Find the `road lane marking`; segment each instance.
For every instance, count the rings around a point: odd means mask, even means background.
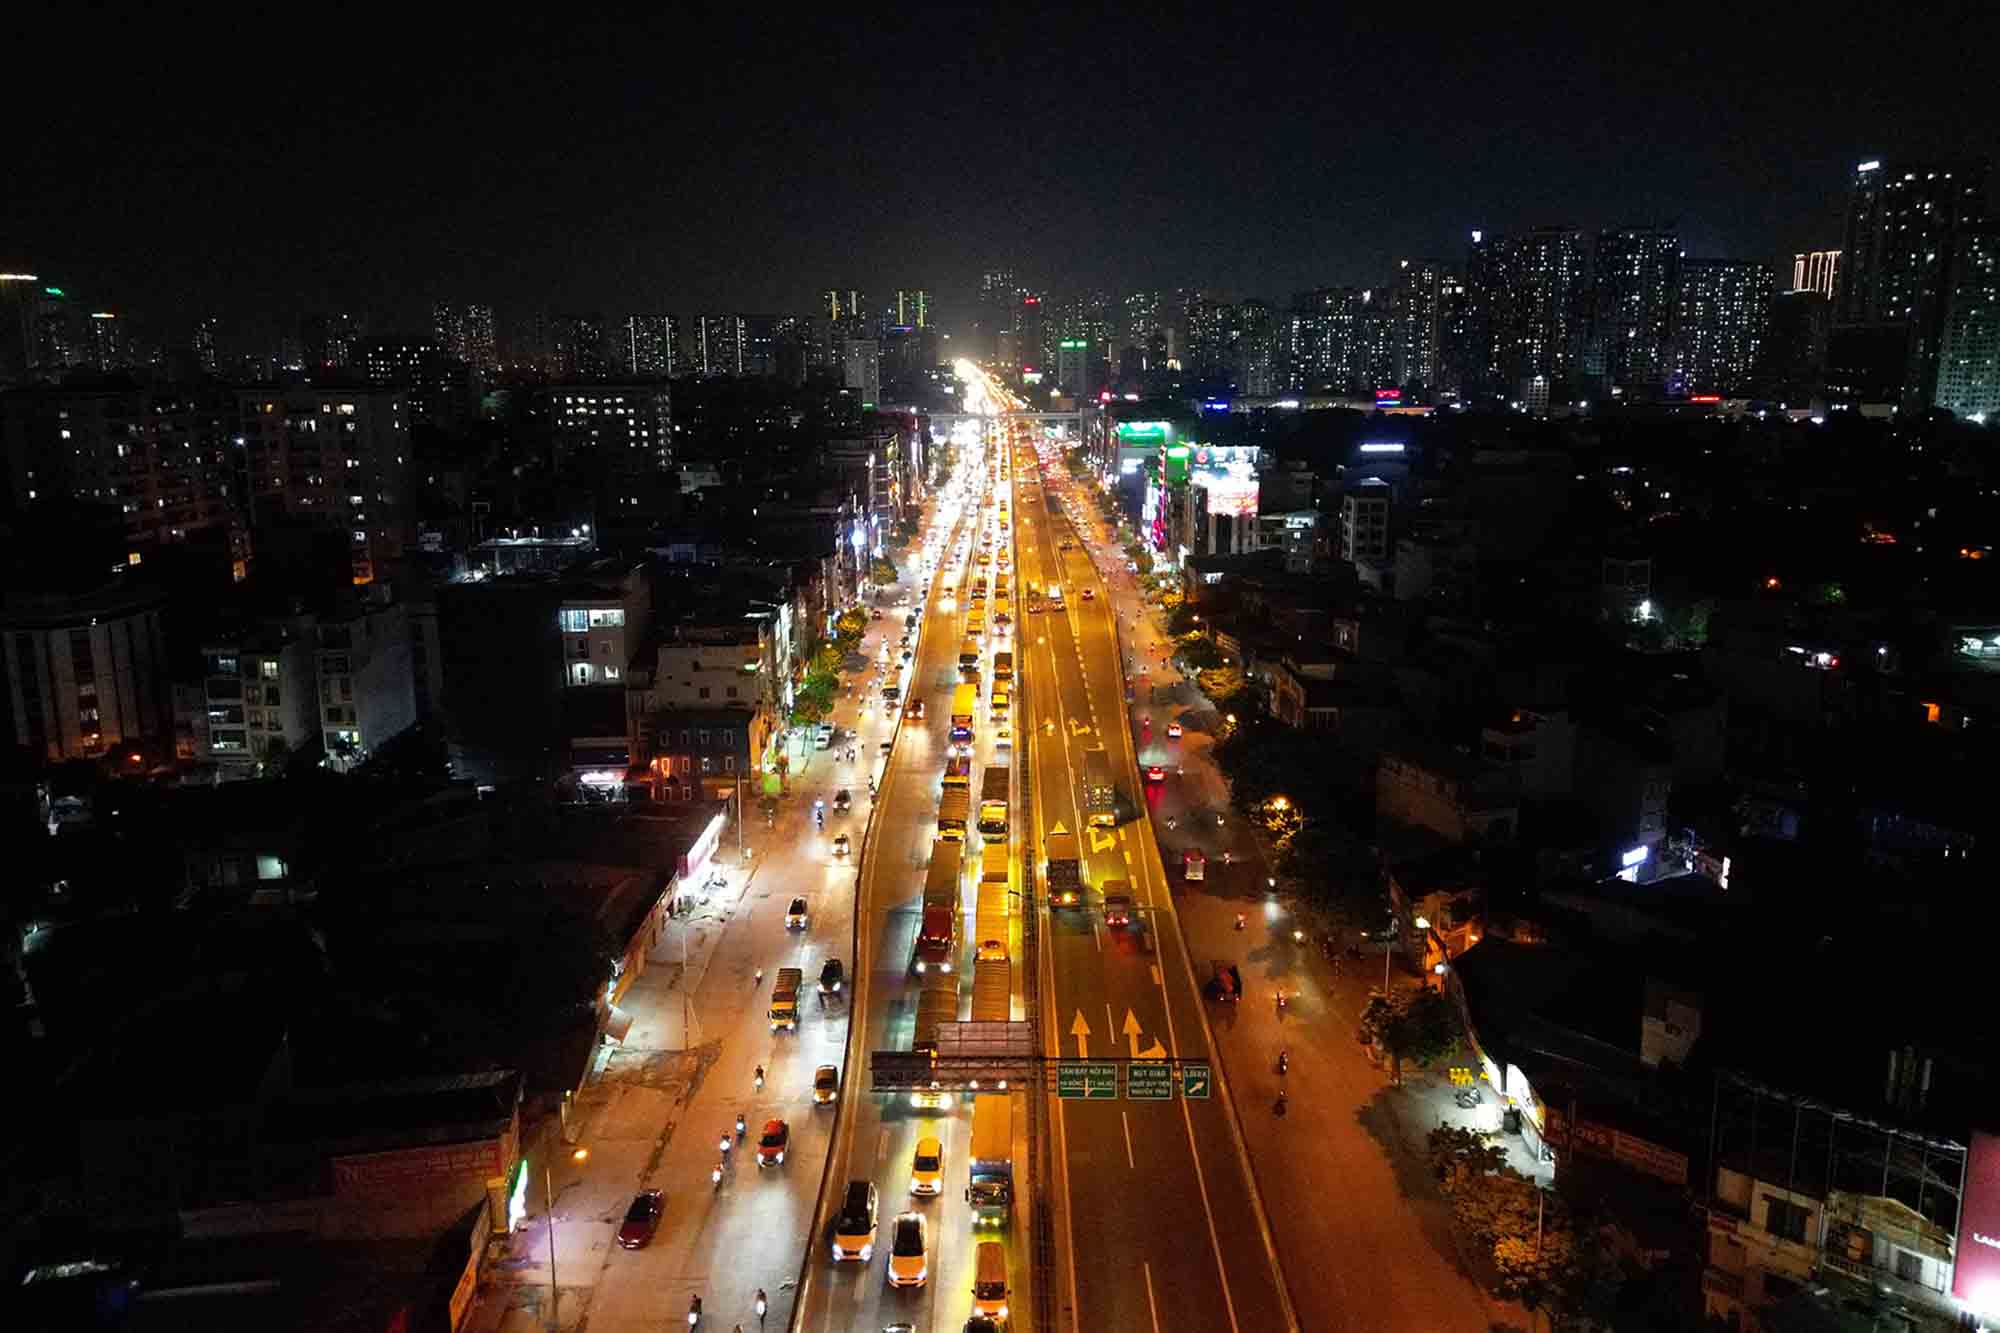
[[[1149,968],[1154,983],[1161,988],[1162,993],[1163,1005],[1166,1001],[1162,974],[1160,968],[1157,964],[1152,964]]]
[[[1128,1169],[1136,1170],[1136,1164],[1134,1156],[1130,1126],[1129,1117],[1125,1111],[1121,1110],[1121,1122],[1123,1129],[1128,1161]]]
[[[1069,1032],[1077,1041],[1078,1059],[1088,1059],[1088,1040],[1092,1030],[1078,1008]]]

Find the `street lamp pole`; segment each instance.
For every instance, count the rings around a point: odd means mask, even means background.
[[[554,1329],[559,1327],[559,1289],[557,1279],[556,1252],[556,1228],[555,1197],[552,1184],[552,1157],[544,1160],[545,1191],[548,1213],[548,1241],[551,1282],[551,1298],[549,1328]]]

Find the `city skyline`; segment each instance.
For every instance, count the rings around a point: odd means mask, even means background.
[[[1717,48],[1663,60],[1610,40],[1597,60],[1576,38],[1515,35],[1500,57],[1472,31],[1422,51],[1420,70],[1357,57],[1367,33],[1320,34],[1301,22],[1292,42],[1251,55],[1214,52],[1212,33],[1170,17],[1145,27],[1041,33],[1027,18],[859,35],[797,31],[799,51],[745,67],[730,60],[769,34],[696,20],[635,33],[571,26],[531,39],[397,55],[329,42],[301,60],[311,99],[279,88],[248,117],[231,88],[194,86],[175,117],[135,119],[115,71],[78,115],[25,145],[12,170],[26,202],[0,246],[0,267],[58,275],[95,305],[178,326],[210,311],[236,322],[352,308],[413,332],[436,301],[520,311],[811,311],[830,280],[884,293],[913,284],[937,293],[936,323],[954,334],[968,325],[977,274],[1003,263],[1036,288],[1129,291],[1189,286],[1235,299],[1387,281],[1399,258],[1459,261],[1471,230],[1508,233],[1559,223],[1591,233],[1672,217],[1690,255],[1787,264],[1796,253],[1839,248],[1845,174],[1866,157],[1992,158],[1994,127],[1962,116],[1971,74],[1914,67],[1940,41],[1972,26],[1907,21],[1872,44],[1874,80],[1835,102],[1827,98],[1813,58],[1839,24],[1803,26],[1783,62]],[[677,70],[675,104],[643,67],[646,52],[693,47],[721,56]],[[656,128],[673,105],[735,107],[698,137]],[[586,75],[610,92],[589,114],[564,111],[560,90]],[[1031,85],[1079,59],[1093,74],[1051,100]],[[148,200],[143,230],[103,198]],[[1155,114],[1166,97],[1185,98],[1187,113]]]

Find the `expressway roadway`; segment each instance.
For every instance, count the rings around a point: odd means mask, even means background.
[[[1087,910],[1051,909],[1042,950],[1044,1050],[1066,1056],[1210,1059],[1209,1037],[1195,976],[1208,962],[1188,958],[1141,788],[1126,719],[1117,630],[1106,594],[1081,546],[1064,553],[1057,543],[1075,537],[1066,518],[1051,512],[1043,485],[1023,495],[1022,484],[1039,473],[1033,450],[1016,450],[1014,522],[1023,584],[1061,582],[1066,605],[1021,617],[1019,661],[1027,704],[1019,726],[1032,758],[1033,803],[1027,812],[1038,866],[1046,834],[1057,822],[1078,833],[1086,851]],[[1219,1070],[1208,1100],[1058,1100],[1053,1109],[1059,1201],[1057,1299],[1063,1329],[1259,1331],[1297,1326]],[[1090,830],[1080,823],[1078,794],[1085,750],[1105,746],[1120,795],[1120,822],[1115,829]],[[1131,928],[1106,928],[1100,910],[1103,883],[1126,879],[1138,916]]]
[[[904,702],[924,701],[925,719],[904,718],[882,773],[868,843],[863,849],[856,906],[853,1014],[857,1017],[845,1064],[843,1101],[813,1234],[806,1237],[806,1254],[792,1328],[830,1333],[906,1324],[917,1330],[958,1333],[969,1312],[975,1234],[964,1196],[970,1118],[962,1098],[936,1110],[916,1108],[906,1098],[870,1095],[870,1052],[910,1048],[921,981],[910,969],[925,872],[937,832],[938,811],[969,582],[979,567],[959,556],[969,539],[974,552],[982,502],[989,498],[984,455],[969,449],[958,470],[966,500],[939,551]],[[879,1195],[878,1233],[874,1257],[867,1264],[831,1262],[828,1229],[848,1180],[873,1180]],[[894,1290],[884,1279],[893,1219],[912,1209],[927,1217],[930,1276],[924,1287]],[[911,1163],[918,1140],[933,1133],[943,1142],[945,1179],[942,1195],[919,1201],[909,1193]],[[982,717],[973,773],[992,760],[992,736]],[[961,1008],[970,1001],[969,950],[960,959]],[[1025,1293],[1027,1278],[1010,1255],[1017,1300]],[[965,856],[977,867],[978,833],[969,830]],[[968,937],[973,906],[969,895],[963,899]],[[976,883],[976,868],[960,883]]]

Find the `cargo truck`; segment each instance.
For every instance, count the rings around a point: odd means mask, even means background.
[[[1005,767],[989,766],[984,770],[978,817],[978,828],[984,840],[1005,844],[1009,828],[1009,772]]]
[[[1059,821],[1051,830],[1047,838],[1045,850],[1044,883],[1048,903],[1053,907],[1076,907],[1082,902],[1081,868],[1076,835],[1069,833]]]
[[[1114,827],[1117,822],[1117,790],[1113,780],[1108,754],[1102,747],[1085,750],[1082,778],[1084,805],[1089,823],[1094,826]]]
[[[962,643],[958,659],[961,672],[977,675],[980,651],[976,640],[967,636]]]
[[[1012,1094],[981,1094],[974,1100],[968,1188],[965,1196],[973,1211],[975,1225],[1005,1226],[1010,1218],[1013,1194],[1012,1145]]]
[[[911,1050],[936,1052],[940,1025],[957,1022],[958,992],[956,981],[941,977],[926,983],[920,994]]]
[[[774,1032],[780,1029],[796,1030],[798,1023],[798,999],[802,981],[802,970],[796,967],[779,968],[776,974],[768,1013],[770,1030]]]
[[[959,883],[963,858],[962,846],[956,842],[939,839],[934,842],[926,873],[922,901],[925,906],[956,905],[959,900]]]
[[[984,1022],[1005,1022],[1011,1019],[1011,967],[1007,960],[989,960],[975,962],[972,1007],[972,1019]]]
[[[938,819],[938,837],[961,842],[966,838],[970,801],[969,787],[953,785],[945,788],[942,795]]]
[[[968,742],[972,739],[976,715],[978,687],[969,683],[962,683],[955,688],[950,719],[950,739],[955,742]]]

